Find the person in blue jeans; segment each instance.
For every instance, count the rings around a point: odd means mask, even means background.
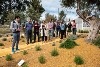
[[[10,27],[11,31],[12,29],[13,37],[12,48],[12,52],[13,54],[15,52],[14,47],[16,43],[16,50],[19,50],[18,46],[20,38],[20,24],[18,23],[20,19],[20,17],[19,16],[15,16],[15,20],[11,22]]]
[[[26,33],[27,45],[29,44],[29,39],[31,44],[32,42],[32,28],[33,26],[31,22],[31,18],[27,18],[27,21],[25,25],[26,31]]]
[[[61,31],[60,30],[61,34],[61,38],[59,39],[63,39],[64,34],[65,30],[65,25],[62,20],[61,23],[60,27]]]
[[[58,37],[59,36],[60,38],[60,21],[58,20],[56,24],[56,36]]]

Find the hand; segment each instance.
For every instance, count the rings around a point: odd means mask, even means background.
[[[18,28],[17,31],[20,31],[20,28]]]

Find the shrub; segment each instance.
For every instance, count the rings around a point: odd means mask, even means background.
[[[81,30],[79,28],[78,32],[81,33]]]
[[[13,60],[12,56],[13,55],[9,54],[7,55],[6,56],[6,60],[9,61]]]
[[[93,44],[99,47],[100,47],[100,37],[98,37],[97,40],[92,41]]]
[[[69,39],[68,38],[65,42],[60,44],[60,48],[64,48],[69,49],[76,47],[74,46],[78,46],[78,44],[74,41]]]
[[[5,36],[8,37],[8,35]]]
[[[55,43],[53,41],[52,46],[55,46]]]
[[[29,54],[28,53],[25,49],[23,52],[23,55]]]
[[[41,50],[40,46],[35,46],[36,50],[36,51],[40,51]]]
[[[13,36],[13,34],[10,35]]]
[[[3,36],[1,35],[0,35],[1,38]]]
[[[54,50],[52,50],[51,55],[54,56],[58,56],[59,54],[57,50],[57,49],[54,48]]]
[[[22,40],[22,42],[25,42],[25,40]]]
[[[62,40],[59,40],[59,43],[62,43]]]
[[[7,41],[7,38],[4,38],[1,40],[6,41]]]
[[[80,33],[84,33],[83,29],[82,31],[81,29]]]
[[[74,61],[77,65],[85,64],[84,63],[84,62],[83,58],[79,56],[75,56]]]
[[[89,33],[89,31],[87,30],[82,31],[85,33]]]
[[[77,35],[71,35],[67,37],[69,38],[68,39],[72,40],[76,40],[77,39]]]
[[[24,36],[21,36],[21,38],[24,38]]]
[[[30,67],[25,63],[21,66],[24,67]]]
[[[39,62],[42,64],[44,64],[46,60],[44,56],[39,56],[41,57],[38,57]]]
[[[4,44],[2,43],[0,43],[0,46],[4,46]]]

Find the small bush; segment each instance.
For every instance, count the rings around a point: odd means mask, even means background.
[[[39,56],[41,57],[38,57],[39,62],[42,64],[44,64],[46,60],[44,56]]]
[[[87,30],[82,31],[85,33],[89,33],[89,31]]]
[[[77,35],[71,35],[67,37],[69,38],[68,39],[72,40],[76,40],[77,39]]]
[[[98,37],[96,41],[95,39],[92,43],[97,46],[100,47],[100,37]]]
[[[13,36],[13,34],[10,35]]]
[[[59,40],[59,43],[62,43],[62,40]]]
[[[60,44],[60,48],[72,49],[73,48],[76,46],[78,46],[78,45],[75,41],[68,39],[64,42],[65,43]]]
[[[81,33],[81,30],[78,30],[79,33]]]
[[[8,35],[5,36],[8,37]]]
[[[75,56],[74,61],[77,65],[85,64],[84,63],[84,62],[83,58],[79,56]]]
[[[1,38],[3,36],[1,35],[0,35]]]
[[[55,43],[53,41],[52,46],[55,46]]]
[[[25,40],[22,40],[22,42],[25,42]]]
[[[21,36],[21,38],[24,38],[24,36]]]
[[[23,52],[23,55],[29,54],[28,53],[25,49]]]
[[[0,46],[4,46],[4,44],[2,43],[0,43]]]
[[[4,38],[1,40],[6,41],[7,41],[7,38]]]
[[[21,66],[24,67],[30,67],[25,63]]]
[[[40,51],[41,50],[40,46],[35,46],[36,51]]]
[[[54,48],[54,50],[52,50],[51,55],[54,56],[58,56],[59,54],[57,50],[57,49]]]
[[[6,54],[6,60],[9,61],[13,60],[12,55],[8,54],[7,56]]]

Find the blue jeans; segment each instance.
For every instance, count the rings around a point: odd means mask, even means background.
[[[58,34],[60,38],[60,28],[56,28],[56,34],[58,37]],[[58,33],[59,31],[59,35]]]
[[[29,43],[29,39],[31,44],[32,42],[32,30],[26,30],[26,35],[27,43]]]
[[[13,41],[12,46],[12,50],[14,50],[14,47],[16,43],[16,50],[18,50],[18,46],[20,38],[20,32],[16,32],[18,33],[13,33]]]
[[[49,30],[49,41],[51,39],[50,37],[51,35],[53,39],[54,34],[54,30]]]
[[[76,28],[73,28],[72,30],[74,35],[76,35]]]

